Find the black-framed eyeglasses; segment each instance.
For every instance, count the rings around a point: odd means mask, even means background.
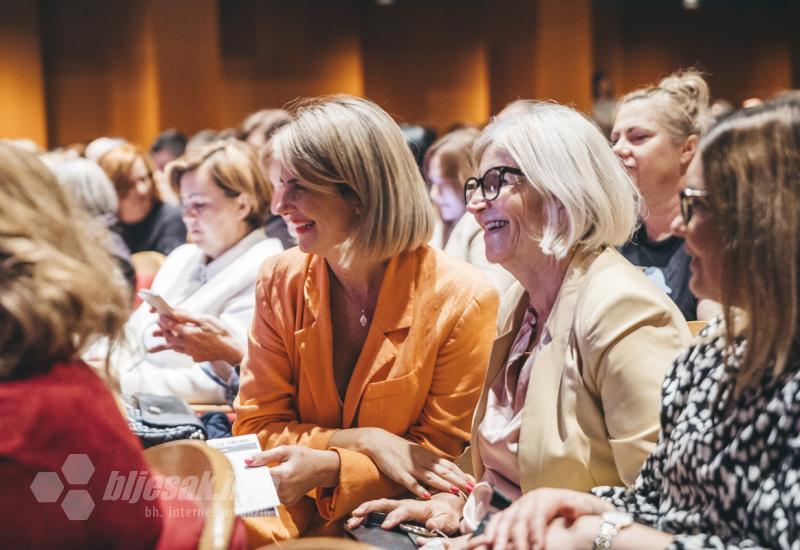
[[[496,199],[502,187],[507,184],[506,175],[509,174],[520,176],[524,175],[520,169],[506,166],[491,167],[481,178],[470,178],[465,182],[464,193],[465,203],[469,203],[476,192],[480,187],[484,200],[491,201]]]
[[[693,215],[694,201],[695,198],[704,198],[708,197],[708,193],[706,190],[693,188],[685,188],[679,192],[680,206],[680,212],[684,222],[688,224]]]

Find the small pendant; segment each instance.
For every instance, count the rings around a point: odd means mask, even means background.
[[[362,327],[366,327],[368,321],[365,310],[363,308],[361,311],[361,316],[359,320]]]

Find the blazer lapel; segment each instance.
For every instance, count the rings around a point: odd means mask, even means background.
[[[295,332],[296,345],[299,358],[299,365],[303,366],[298,373],[301,383],[308,387],[318,411],[337,425],[341,418],[341,408],[334,382],[332,358],[333,354],[332,331],[329,302],[329,280],[326,262],[321,257],[313,256],[308,269],[308,273],[304,286],[304,300],[305,306],[302,311],[302,318],[296,320],[301,328]]]
[[[498,335],[493,344],[483,388],[473,417],[471,433],[471,445],[474,449],[471,453],[473,470],[476,479],[480,480],[483,473],[483,467],[477,447],[477,437],[479,426],[485,415],[488,393],[495,379],[505,364],[511,347],[516,337],[530,301],[527,293],[521,285],[515,284],[510,291],[508,299],[516,304],[509,314],[503,319],[499,319],[498,326]]]
[[[541,455],[547,450],[548,431],[553,429],[555,424],[556,408],[566,356],[569,351],[570,337],[574,320],[577,299],[588,268],[600,252],[589,253],[578,250],[570,263],[545,327],[551,338],[550,342],[538,350],[535,357],[525,403],[519,443],[518,459],[522,492],[531,488],[540,486],[542,460]]]
[[[419,279],[421,288],[425,288],[425,282],[431,277],[429,273],[418,273],[418,266],[425,265],[423,254],[432,253],[426,246],[417,250],[403,253],[392,258],[387,266],[380,289],[375,312],[363,349],[359,356],[346,393],[343,412],[343,427],[351,426],[356,416],[364,391],[375,375],[384,370],[387,364],[395,360],[399,350],[393,340],[396,331],[406,330],[411,326],[417,298],[417,283]]]

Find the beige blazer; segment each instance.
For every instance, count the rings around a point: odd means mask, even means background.
[[[518,458],[522,493],[540,487],[556,487],[584,491],[598,485],[632,485],[645,458],[654,447],[659,431],[660,390],[665,371],[681,349],[689,344],[691,336],[685,320],[673,302],[643,274],[611,247],[591,253],[578,251],[568,267],[561,289],[545,326],[553,339],[534,356],[520,434]],[[483,467],[475,437],[485,413],[488,391],[505,362],[529,301],[527,292],[517,282],[503,300],[498,319],[498,336],[492,349],[486,380],[472,424],[472,466],[477,480],[482,477]]]

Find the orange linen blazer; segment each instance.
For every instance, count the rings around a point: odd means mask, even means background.
[[[498,301],[496,290],[479,270],[427,246],[395,256],[388,263],[380,289],[375,314],[342,403],[334,383],[332,325],[329,303],[329,273],[326,259],[293,249],[268,259],[262,265],[256,289],[256,311],[249,339],[248,355],[242,366],[240,392],[234,405],[238,416],[232,432],[237,435],[257,433],[264,450],[287,443],[327,450],[330,437],[338,429],[354,427],[379,427],[418,443],[440,455],[453,459],[459,456],[469,439],[471,418],[480,393],[495,332]],[[367,455],[345,449],[335,449],[341,457],[340,480],[335,490],[316,490],[316,508],[325,520],[338,520],[367,500],[398,495],[405,489],[384,477]]]
[[[660,426],[660,395],[665,372],[674,359],[692,340],[684,317],[669,297],[612,247],[590,252],[579,249],[569,265],[554,305],[544,325],[552,339],[528,359],[532,364],[519,438],[518,461],[522,493],[541,487],[565,488],[582,491],[601,485],[632,485],[644,461],[657,442]],[[504,365],[529,303],[528,293],[517,282],[504,297],[498,319],[498,336],[492,351],[485,385],[473,420],[471,453],[473,470],[478,480],[484,473],[477,433],[485,414],[488,395],[494,380]]]

